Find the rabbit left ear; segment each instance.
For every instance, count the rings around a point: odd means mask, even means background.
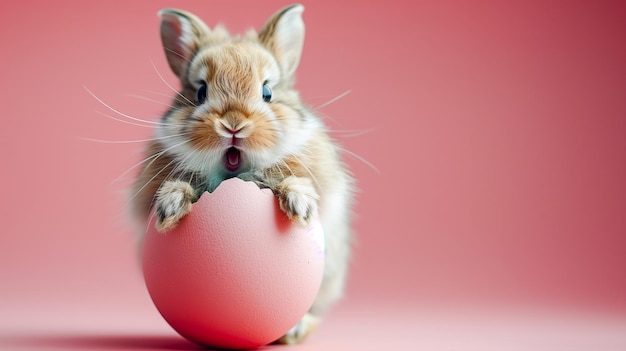
[[[297,4],[285,8],[279,11],[268,20],[259,34],[259,38],[262,44],[272,52],[276,58],[280,66],[282,71],[287,77],[291,77],[295,71],[299,63],[304,43],[305,27],[302,18],[302,14],[304,10],[304,6]]]
[[[210,30],[203,21],[194,15],[184,11],[173,9],[164,9],[158,12],[161,19],[161,37],[164,50],[169,64],[172,70],[178,77],[182,79],[186,73],[189,64],[206,39],[210,32]]]

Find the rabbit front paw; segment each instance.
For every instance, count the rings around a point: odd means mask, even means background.
[[[317,215],[317,201],[319,197],[310,179],[301,177],[289,176],[282,181],[278,186],[276,190],[281,210],[286,213],[288,217],[292,222],[305,226],[309,224],[312,218]]]
[[[168,181],[164,182],[157,192],[155,206],[156,224],[156,228],[159,232],[163,233],[173,229],[177,226],[180,220],[191,211],[192,204],[195,198],[195,192],[191,185],[187,182],[177,180],[175,181]]]

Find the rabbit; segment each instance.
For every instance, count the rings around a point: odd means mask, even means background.
[[[293,89],[295,72],[302,53],[305,31],[302,5],[296,4],[278,10],[258,32],[251,30],[243,35],[231,36],[222,25],[211,29],[194,14],[176,9],[164,9],[159,12],[161,38],[168,64],[180,81],[182,87],[169,109],[162,117],[155,132],[155,137],[146,148],[146,161],[134,181],[132,202],[133,216],[143,223],[149,223],[151,214],[155,216],[156,229],[166,235],[193,209],[193,204],[205,190],[211,192],[225,179],[237,177],[254,182],[261,187],[270,188],[277,198],[281,209],[294,224],[306,225],[317,216],[322,224],[326,238],[325,269],[321,286],[313,305],[304,317],[276,343],[298,344],[313,331],[329,308],[343,296],[350,256],[352,204],[354,199],[354,179],[340,158],[338,145],[331,139],[324,124],[301,100],[297,91]]]

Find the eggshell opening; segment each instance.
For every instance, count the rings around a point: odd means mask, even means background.
[[[269,189],[259,189],[256,184],[234,178],[225,181],[212,193],[204,193],[175,229],[164,234],[158,233],[152,222],[144,239],[142,257],[145,283],[155,306],[164,318],[179,334],[192,341],[205,346],[233,349],[255,348],[270,343],[283,335],[300,320],[313,303],[321,283],[324,266],[324,235],[319,221],[315,220],[307,228],[292,223],[279,208],[277,199]]]

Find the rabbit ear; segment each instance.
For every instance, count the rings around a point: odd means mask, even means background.
[[[185,75],[189,64],[196,53],[206,39],[210,31],[208,27],[204,22],[194,15],[184,11],[173,9],[164,9],[158,12],[161,19],[161,24],[160,29],[162,42],[168,62],[173,72],[180,78]]]
[[[302,14],[304,10],[304,6],[297,4],[285,8],[279,11],[272,17],[268,21],[260,32],[259,37],[262,44],[272,52],[277,59],[283,73],[289,77],[294,73],[298,65],[301,55],[304,42],[305,28],[302,18]]]

